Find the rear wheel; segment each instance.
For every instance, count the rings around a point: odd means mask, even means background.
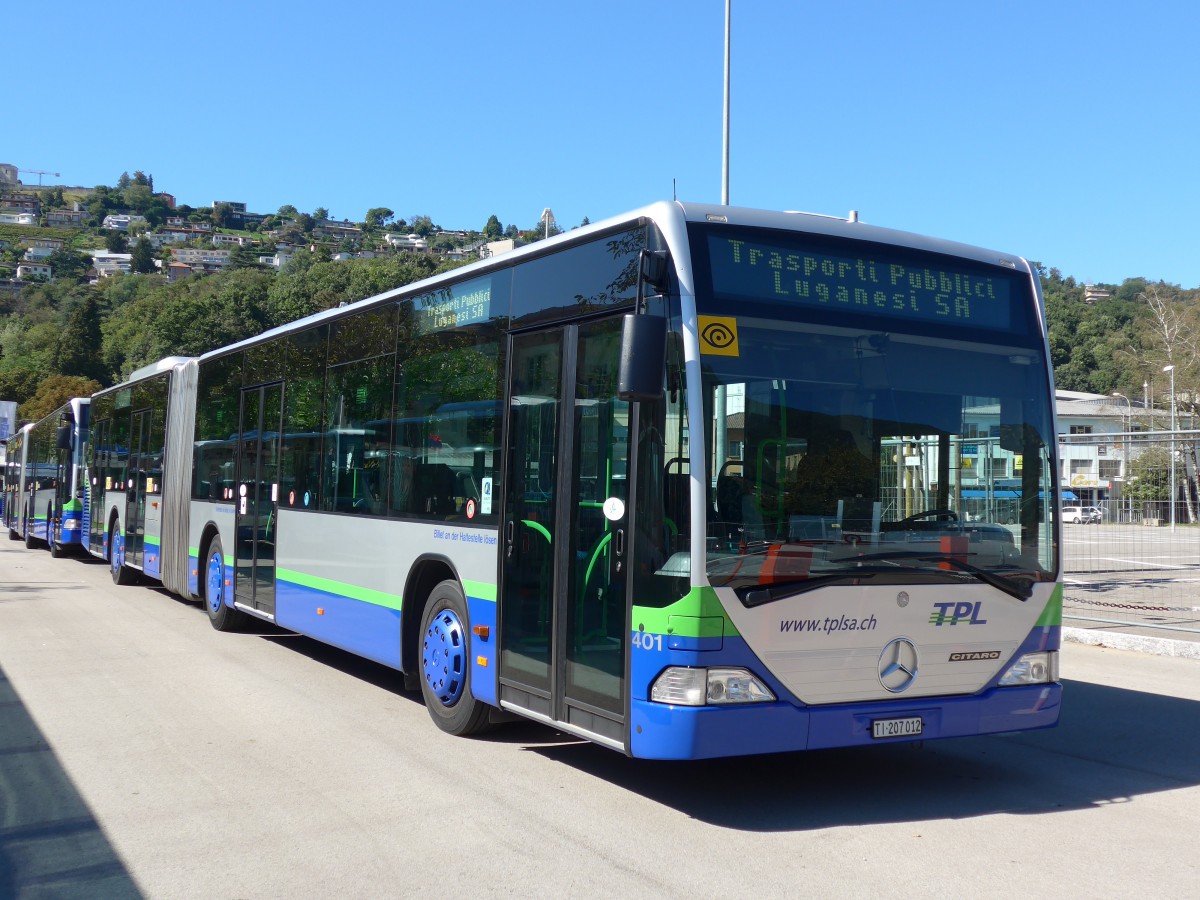
[[[436,586],[427,600],[421,626],[421,690],[431,716],[440,729],[451,734],[462,736],[478,733],[487,727],[490,706],[474,699],[470,691],[469,620],[465,598],[456,580],[446,580]]]
[[[118,585],[128,585],[134,583],[137,576],[135,571],[125,564],[125,548],[122,529],[119,520],[115,519],[111,530],[109,543],[110,549],[110,569],[113,581]]]
[[[224,600],[225,592],[226,572],[222,545],[219,537],[214,537],[207,548],[203,582],[203,594],[205,607],[211,624],[214,629],[224,632],[236,630],[241,627],[246,618],[245,614],[225,604]]]
[[[25,526],[24,533],[24,541],[27,549],[31,549],[35,548],[37,544],[37,540],[34,534],[34,521],[27,510],[24,519]]]

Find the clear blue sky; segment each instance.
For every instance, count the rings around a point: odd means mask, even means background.
[[[242,199],[252,211],[272,212],[285,203],[359,221],[369,207],[388,206],[400,217],[427,215],[444,228],[482,228],[490,214],[527,229],[548,205],[565,228],[672,196],[673,180],[681,199],[718,202],[720,185],[724,0],[528,0],[516,3],[452,2],[129,2],[114,4],[62,0],[22,11],[21,52],[10,56],[8,106],[0,136],[0,162],[59,172],[67,185],[114,184],[123,171],[144,170],[183,204]],[[1199,4],[1177,0],[1139,4],[1109,0],[831,3],[808,0],[733,0],[731,203],[843,215],[855,208],[866,222],[979,244],[1036,259],[1080,280],[1110,282],[1137,276],[1200,287],[1200,123]]]

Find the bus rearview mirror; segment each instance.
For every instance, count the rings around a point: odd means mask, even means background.
[[[658,316],[626,314],[623,319],[618,377],[618,398],[627,401],[649,401],[661,398],[663,391],[663,376],[666,347],[666,319]]]

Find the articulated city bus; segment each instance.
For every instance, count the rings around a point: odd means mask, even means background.
[[[94,397],[89,546],[122,582],[139,571],[202,603],[217,630],[262,619],[393,667],[421,689],[435,723],[452,734],[470,734],[515,713],[637,757],[682,759],[927,739],[1047,727],[1058,721],[1061,600],[1052,378],[1037,275],[1023,258],[823,216],[662,203],[288,325],[194,359],[169,359]],[[966,513],[963,503],[1001,475],[1021,481],[1000,521]],[[969,463],[982,436],[998,449],[987,468]]]
[[[73,398],[64,406],[37,422],[24,427],[9,438],[3,519],[12,540],[24,540],[28,548],[43,542],[56,557],[70,547],[81,545],[85,517],[84,456],[87,442],[90,402],[88,398]]]

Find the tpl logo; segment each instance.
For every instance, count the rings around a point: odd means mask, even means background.
[[[987,620],[980,618],[982,600],[974,603],[966,602],[953,602],[933,603],[934,610],[930,618],[930,624],[939,627],[946,625],[954,626],[959,624],[978,625],[986,624]]]

